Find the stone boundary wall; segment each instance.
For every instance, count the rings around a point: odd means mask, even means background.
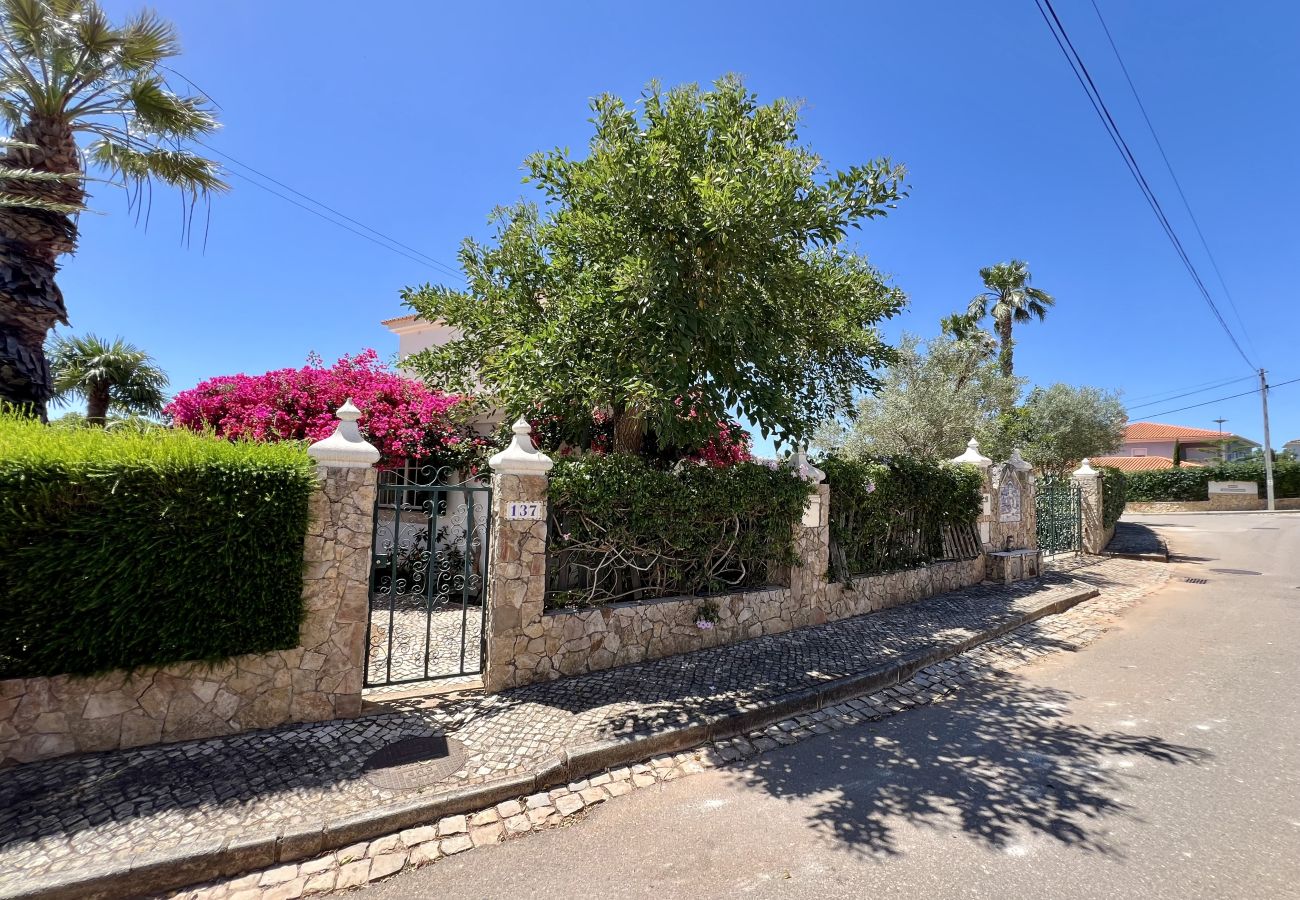
[[[546,611],[538,620],[522,629],[514,664],[522,683],[551,680],[724,645],[889,608],[980,583],[984,579],[985,561],[983,556],[972,559],[938,562],[926,567],[852,579],[851,588],[838,583],[825,583],[824,600],[810,602],[790,587],[775,586],[704,597],[676,597],[603,605],[587,609]],[[711,601],[717,607],[720,621],[708,630],[695,625],[701,606]]]
[[[1135,514],[1154,514],[1176,512],[1251,511],[1263,511],[1267,509],[1267,500],[1238,495],[1215,495],[1224,500],[1188,501],[1131,501],[1126,504],[1125,512]],[[1275,505],[1276,510],[1300,510],[1300,498],[1276,498]]]
[[[376,474],[373,468],[317,467],[320,486],[310,501],[311,518],[304,546],[304,615],[298,647],[289,650],[239,656],[216,664],[186,663],[85,677],[62,676],[0,680],[0,767],[77,752],[100,751],[218,736],[284,724],[355,716],[360,713],[368,591],[368,574]]]

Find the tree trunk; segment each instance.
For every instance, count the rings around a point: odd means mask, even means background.
[[[632,455],[640,455],[645,435],[645,421],[641,410],[636,405],[626,407],[616,407],[614,414],[614,437],[613,446],[614,452]]]
[[[1001,347],[999,358],[1002,374],[1010,378],[1013,374],[1013,359],[1012,320],[1009,316],[997,323],[997,330],[999,335]]]
[[[87,409],[86,420],[88,425],[96,427],[105,427],[107,423],[107,416],[110,404],[109,386],[105,384],[96,384],[87,394]]]
[[[63,297],[55,281],[57,256],[74,251],[77,237],[76,223],[66,214],[47,210],[0,206],[0,398],[45,419],[52,384],[43,348],[50,329],[57,323],[68,324]],[[0,165],[61,174],[80,173],[81,165],[71,130],[58,120],[36,119],[25,123],[11,134],[14,141],[32,144],[34,148],[10,147],[0,160]],[[80,182],[26,182],[0,178],[0,191],[13,197],[82,206],[85,192]]]

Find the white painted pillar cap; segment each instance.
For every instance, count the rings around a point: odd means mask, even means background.
[[[552,459],[538,449],[531,438],[532,427],[522,416],[512,426],[513,437],[509,445],[489,459],[489,465],[493,471],[500,474],[529,475],[546,474],[553,466]]]
[[[992,460],[980,453],[978,442],[973,436],[969,441],[965,452],[951,460],[954,463],[959,463],[972,464],[982,468],[989,468],[992,464]]]
[[[338,424],[330,436],[311,445],[307,451],[310,457],[320,465],[342,468],[369,468],[379,461],[382,453],[361,436],[357,422],[361,412],[349,398],[336,412]]]

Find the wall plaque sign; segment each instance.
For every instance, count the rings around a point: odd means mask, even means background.
[[[1021,521],[1022,515],[1022,493],[1018,479],[1013,472],[1008,470],[1003,472],[998,491],[998,523],[1017,523]]]
[[[539,501],[519,502],[509,502],[506,507],[506,520],[541,520],[545,518],[545,504]]]
[[[1208,493],[1213,494],[1217,493],[1224,494],[1236,494],[1254,496],[1258,497],[1258,486],[1256,482],[1250,481],[1209,481],[1208,486]]]

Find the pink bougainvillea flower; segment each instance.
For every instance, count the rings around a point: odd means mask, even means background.
[[[175,426],[212,432],[232,439],[317,441],[329,436],[337,425],[335,410],[350,398],[362,412],[358,423],[362,433],[382,454],[381,466],[395,466],[407,459],[435,460],[440,464],[466,464],[487,446],[487,441],[469,427],[467,398],[430,389],[383,366],[373,348],[352,356],[345,356],[326,369],[317,356],[309,357],[308,364],[300,369],[282,369],[259,375],[241,374],[215,377],[177,395],[164,411]]]

